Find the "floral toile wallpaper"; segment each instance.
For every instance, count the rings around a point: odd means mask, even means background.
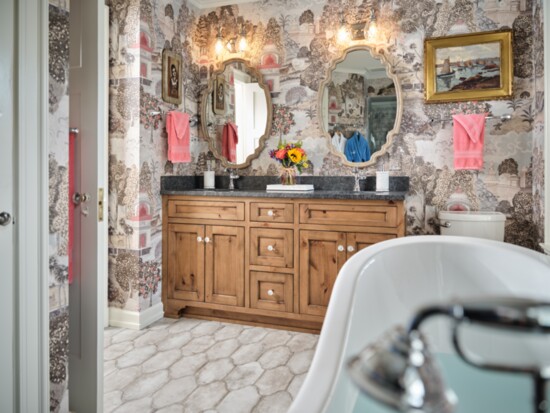
[[[50,272],[49,279],[50,329],[49,347],[50,367],[50,412],[68,412],[68,359],[69,355],[68,334],[69,327],[68,252],[68,204],[69,200],[68,187],[68,141],[69,119],[68,75],[69,61],[69,0],[50,0],[49,7],[49,139],[49,265]]]
[[[243,57],[260,70],[270,87],[274,105],[274,128],[266,146],[273,148],[281,135],[288,140],[302,140],[314,166],[305,173],[319,175],[350,175],[352,170],[329,152],[329,145],[320,128],[317,104],[319,86],[331,61],[340,55],[344,47],[335,40],[342,9],[349,24],[367,20],[373,7],[377,17],[378,33],[371,45],[386,56],[403,86],[404,112],[400,130],[388,154],[363,173],[372,175],[378,167],[389,169],[392,174],[410,176],[411,188],[406,200],[407,234],[428,234],[439,233],[434,221],[438,210],[459,201],[475,209],[503,211],[507,216],[506,241],[536,250],[542,238],[544,193],[543,156],[544,125],[543,112],[542,0],[266,0],[199,11],[184,0],[112,0],[110,30],[110,103],[109,122],[110,144],[110,270],[109,297],[111,306],[139,312],[160,301],[161,233],[161,198],[159,194],[160,176],[202,174],[209,154],[207,142],[196,127],[191,128],[192,163],[172,164],[166,158],[165,112],[177,109],[195,115],[202,91],[221,61],[234,57]],[[514,98],[509,100],[426,105],[423,101],[423,41],[425,37],[507,28],[514,28]],[[452,127],[450,122],[436,121],[456,113],[481,113],[512,116],[510,121],[488,120],[486,132],[485,167],[480,171],[457,171],[453,170]],[[163,48],[171,48],[183,56],[185,101],[178,108],[161,100],[161,53]],[[236,34],[242,24],[247,31],[248,49],[243,53],[216,55],[214,51],[218,25],[226,36]],[[239,171],[239,175],[274,175],[278,170],[265,149],[249,168]],[[225,173],[218,163],[218,173]]]

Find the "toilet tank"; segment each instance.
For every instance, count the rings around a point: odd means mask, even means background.
[[[438,216],[441,224],[441,235],[447,235],[468,236],[495,240],[500,241],[504,241],[505,215],[499,212],[487,211],[440,211]],[[448,224],[449,227],[444,227]]]

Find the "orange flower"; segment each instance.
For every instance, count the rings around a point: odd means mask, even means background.
[[[284,149],[280,149],[275,153],[275,157],[278,159],[283,160],[285,158],[286,154],[286,150]]]

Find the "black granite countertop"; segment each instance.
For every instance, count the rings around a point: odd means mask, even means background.
[[[247,176],[234,180],[235,190],[228,190],[229,180],[227,176],[216,176],[216,189],[203,189],[203,176],[162,176],[161,181],[161,195],[180,195],[214,197],[247,197],[270,198],[294,198],[327,199],[384,200],[404,200],[409,188],[409,177],[390,177],[390,191],[384,192],[375,192],[375,176],[370,176],[361,181],[361,191],[353,192],[354,178],[350,176],[333,177],[307,176],[298,177],[298,184],[314,184],[315,191],[302,191],[274,192],[265,190],[267,184],[279,184],[277,176]]]

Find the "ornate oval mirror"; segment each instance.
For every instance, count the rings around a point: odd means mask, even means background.
[[[378,54],[367,46],[357,46],[345,50],[342,57],[338,59],[330,66],[325,80],[320,87],[319,106],[320,119],[323,131],[329,140],[331,151],[341,157],[345,165],[357,167],[364,167],[374,164],[377,158],[385,154],[400,126],[402,110],[401,88],[397,78],[383,55]]]
[[[263,81],[261,74],[242,59],[232,59],[223,63],[221,70],[214,72],[207,89],[203,93],[201,103],[201,126],[203,134],[208,139],[209,147],[215,157],[219,159],[226,168],[243,168],[249,166],[252,160],[258,157],[265,145],[265,141],[270,134],[272,114],[272,106],[269,88]]]

